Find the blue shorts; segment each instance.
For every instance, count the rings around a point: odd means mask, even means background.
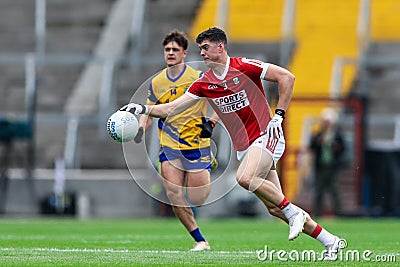
[[[205,169],[211,171],[211,152],[210,147],[188,150],[175,150],[168,147],[160,147],[159,162],[175,160],[179,158],[182,163],[184,170]]]

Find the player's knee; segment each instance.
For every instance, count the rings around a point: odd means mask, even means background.
[[[199,206],[203,205],[206,201],[210,192],[210,188],[208,187],[203,187],[205,188],[191,189],[187,189],[187,196],[191,204],[195,206]]]
[[[252,177],[246,175],[242,175],[240,176],[236,176],[236,179],[239,185],[248,190],[250,190],[250,188]]]
[[[196,197],[188,197],[190,202],[192,205],[197,207],[202,206],[205,202],[207,198],[205,197],[200,197],[202,198]]]
[[[243,175],[239,177],[237,177],[237,181],[239,184],[241,186],[251,192],[255,192],[262,184],[264,180],[250,175]]]

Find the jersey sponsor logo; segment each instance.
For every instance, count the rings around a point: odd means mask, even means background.
[[[239,92],[225,96],[218,98],[213,99],[214,104],[219,108],[222,113],[228,113],[235,112],[249,106],[249,101],[246,92],[243,90],[239,91]]]
[[[209,87],[207,88],[212,90],[213,89],[217,89],[219,86],[215,84],[211,84],[208,86]]]

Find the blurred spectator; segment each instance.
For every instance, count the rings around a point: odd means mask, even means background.
[[[343,137],[340,128],[337,124],[338,119],[338,115],[334,109],[326,108],[321,112],[321,122],[320,127],[316,133],[312,136],[310,144],[310,149],[313,155],[313,165],[315,172],[315,194],[313,207],[315,216],[321,216],[323,211],[324,204],[323,201],[325,192],[330,193],[333,201],[333,206],[335,214],[338,215],[341,213],[341,207],[340,194],[337,183],[338,173],[341,167],[343,153],[345,149]]]

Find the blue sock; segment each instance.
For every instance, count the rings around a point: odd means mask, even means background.
[[[196,228],[196,229],[190,232],[190,234],[194,239],[196,242],[205,241],[205,240],[200,231],[199,228]]]

